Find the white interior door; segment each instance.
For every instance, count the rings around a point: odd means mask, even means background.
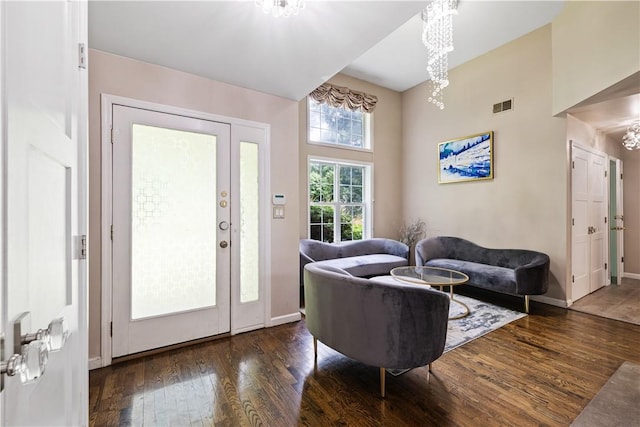
[[[73,1],[1,2],[2,49],[2,101],[3,193],[2,284],[3,288],[2,319],[4,338],[4,361],[8,361],[12,353],[24,355],[12,358],[14,376],[5,376],[2,394],[2,425],[87,425],[88,398],[86,291],[86,261],[82,248],[82,235],[86,235],[86,134],[87,82],[86,69],[79,67],[79,43],[86,43],[86,3]],[[20,337],[43,329],[37,337]],[[20,369],[25,356],[30,369]],[[50,323],[55,318],[65,319],[60,323]],[[22,327],[19,333],[15,328],[19,323]],[[22,346],[33,338],[41,338]],[[44,333],[50,324],[53,329]],[[23,385],[22,379],[31,380]]]
[[[606,156],[601,153],[573,144],[572,149],[572,297],[573,302],[605,285],[605,266],[607,251],[607,226],[606,213],[607,189],[605,172],[606,168]]]
[[[118,105],[113,105],[113,322],[112,355],[116,357],[227,332],[230,327],[230,183],[230,125],[222,123]]]

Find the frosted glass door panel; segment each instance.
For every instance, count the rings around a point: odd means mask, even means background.
[[[144,125],[132,124],[132,221],[131,320],[216,306],[216,136]]]
[[[259,214],[260,210],[259,187],[259,157],[258,144],[254,143],[242,142],[240,146],[240,216],[241,224],[240,238],[241,242],[240,269],[240,302],[244,303],[259,300]]]

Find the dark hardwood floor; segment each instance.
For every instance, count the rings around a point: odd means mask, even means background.
[[[427,383],[427,367],[416,369],[398,377],[387,376],[387,398],[379,398],[379,369],[355,362],[320,344],[317,371],[314,372],[312,339],[303,321],[239,335],[133,360],[90,372],[90,425],[95,426],[209,426],[293,426],[300,425],[323,426],[494,426],[568,426],[625,360],[640,363],[640,326],[540,304],[533,303],[530,315],[445,354],[433,364],[431,379]]]

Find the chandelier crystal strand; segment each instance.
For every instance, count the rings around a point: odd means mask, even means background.
[[[297,15],[304,7],[304,0],[256,0],[256,6],[260,7],[265,14],[270,14],[275,18],[283,16],[286,17],[293,15]]]
[[[424,44],[427,48],[428,55],[427,70],[430,78],[429,87],[430,94],[427,100],[439,108],[444,110],[443,93],[443,89],[449,85],[448,74],[448,53],[454,50],[453,39],[453,15],[457,15],[457,0],[434,0],[422,11],[423,29],[422,39]]]
[[[628,150],[636,150],[640,149],[640,121],[634,123],[628,127],[627,132],[623,137],[623,146]]]

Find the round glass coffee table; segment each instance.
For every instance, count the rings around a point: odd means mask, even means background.
[[[404,267],[397,267],[391,270],[390,274],[397,280],[402,282],[423,285],[438,286],[442,292],[444,287],[449,286],[450,290],[449,295],[451,301],[456,303],[463,307],[463,313],[449,318],[451,320],[459,319],[469,315],[470,311],[469,307],[461,301],[455,299],[453,291],[454,286],[466,283],[470,279],[467,275],[461,272],[444,268],[423,266],[406,266]]]

